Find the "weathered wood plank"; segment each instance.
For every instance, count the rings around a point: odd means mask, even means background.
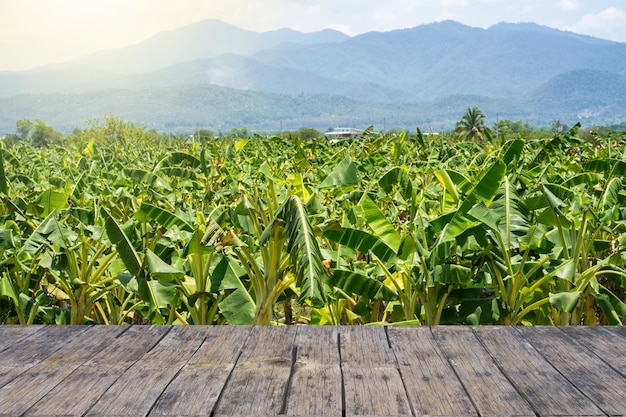
[[[413,407],[415,415],[450,416],[473,416],[477,414],[466,392],[452,369],[445,358],[440,355],[439,348],[428,327],[412,328],[389,327],[388,332],[390,341],[397,360],[407,393]]]
[[[34,325],[30,326],[14,325],[2,325],[0,328],[0,356],[4,350],[9,348],[13,345],[30,336],[39,331],[43,326]]]
[[[215,416],[258,415],[277,415],[283,411],[284,398],[286,393],[292,368],[296,327],[290,326],[271,327],[267,326],[259,326],[253,328],[238,362],[217,404]]]
[[[30,367],[51,355],[53,353],[62,348],[65,343],[69,342],[71,338],[87,330],[88,326],[36,326],[36,331],[28,337],[23,339],[4,350],[0,356],[0,367]]]
[[[626,377],[626,338],[622,338],[617,334],[602,326],[593,327],[571,326],[565,326],[560,328],[564,332],[570,337],[578,341],[585,346],[612,367]]]
[[[391,416],[413,415],[411,409],[393,352],[389,346],[384,327],[340,327],[340,343],[341,365],[344,380],[345,402],[346,416],[384,415]]]
[[[105,348],[106,344],[113,340],[121,330],[116,332],[101,326],[89,328],[72,328],[78,334],[70,339],[65,345],[37,364],[31,367],[0,389],[0,415],[14,416],[22,414],[68,376],[73,370],[77,368],[89,358]]]
[[[285,415],[292,416],[331,415],[341,416],[342,410],[342,389],[341,366],[339,352],[337,327],[318,327],[298,326],[295,342],[296,357],[288,395],[286,400]]]
[[[63,383],[56,386],[29,410],[25,415],[34,416],[83,416],[122,374],[128,368],[135,363],[149,351],[170,329],[165,326],[102,326],[103,328],[123,332],[119,336],[93,357],[89,359],[64,379]]]
[[[572,383],[608,415],[626,415],[626,379],[611,368],[598,357],[587,350],[584,346],[557,329],[543,327],[527,328],[519,327],[518,331],[524,339],[530,342],[565,378]],[[589,333],[596,333],[592,328]]]
[[[591,401],[580,392],[542,357],[537,350],[516,331],[515,327],[501,326],[473,327],[474,332],[498,364],[500,369],[540,416],[574,416],[579,415],[596,416],[605,414]]]
[[[205,340],[198,350],[163,393],[150,413],[150,416],[210,416],[223,389],[227,380],[235,365],[251,331],[251,327],[237,326],[217,326],[205,328]]]
[[[164,338],[151,350],[119,377],[88,412],[86,416],[122,416],[135,417],[146,416],[160,395],[175,376],[197,350],[204,340],[204,332],[202,327],[190,326],[186,327],[172,327]]]
[[[48,357],[60,349],[75,336],[85,331],[88,327],[80,326],[36,326],[34,332],[29,336],[21,339],[0,353],[0,387],[4,386],[25,371]]]
[[[500,371],[492,360],[488,352],[482,347],[469,327],[455,326],[439,326],[431,328],[433,335],[442,353],[453,368],[465,390],[469,395],[481,416],[536,416],[532,409]],[[451,378],[449,374],[444,380]]]
[[[626,327],[619,326],[621,327],[613,326],[609,326],[611,327],[606,327],[607,329],[624,338],[626,338]]]
[[[96,327],[40,326],[7,332],[0,326],[0,341],[6,348],[0,352],[0,381],[4,371],[5,385],[0,387],[0,415],[72,416],[97,415],[162,416],[166,415],[195,416],[276,416],[313,417],[320,416],[477,415],[527,415],[529,410],[522,396],[537,415],[589,415],[626,414],[626,376],[623,372],[626,360],[626,333],[617,328],[537,328],[485,327],[390,328],[348,327],[232,327],[100,326]],[[10,344],[1,337],[7,334],[18,335]]]

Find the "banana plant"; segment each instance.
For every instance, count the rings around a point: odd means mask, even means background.
[[[163,311],[176,304],[176,291],[175,286],[168,283],[150,279],[149,272],[145,267],[145,260],[147,249],[141,256],[136,250],[130,237],[111,215],[106,208],[101,207],[101,215],[104,220],[106,233],[110,242],[116,246],[116,250],[128,271],[127,275],[118,274],[118,278],[127,291],[132,293],[139,298],[138,302],[133,303],[134,309],[145,318],[156,324],[162,324],[166,322],[167,313]]]
[[[233,246],[234,253],[238,257],[250,280],[256,305],[254,324],[268,324],[272,321],[274,307],[279,297],[294,285],[299,288],[299,302],[308,300],[318,305],[325,303],[326,299],[325,280],[326,272],[317,239],[311,226],[306,208],[301,200],[296,195],[289,195],[276,209],[273,218],[263,217],[260,200],[243,202],[238,209],[238,215],[250,222],[250,230],[258,236],[257,241],[247,244],[238,238]],[[251,250],[252,245],[257,245],[261,256],[255,256]],[[270,198],[270,207],[278,201]],[[261,224],[259,219],[266,222]]]
[[[52,211],[45,219],[41,221],[28,237],[22,242],[19,236],[22,232],[17,223],[11,220],[5,223],[4,227],[0,230],[0,234],[3,238],[2,251],[0,283],[0,296],[10,299],[19,324],[31,324],[44,313],[46,277],[46,254],[51,248],[49,238],[55,231],[56,211]]]
[[[110,246],[103,239],[103,233],[96,229],[92,229],[96,235],[88,235],[85,229],[81,227],[76,234],[64,227],[57,220],[56,225],[59,236],[58,251],[51,260],[50,275],[54,280],[53,285],[57,285],[60,291],[54,292],[57,297],[62,299],[67,297],[70,307],[70,324],[84,324],[89,319],[108,324],[108,314],[103,307],[101,301],[109,291],[114,290],[117,285],[117,277],[110,272],[110,267],[118,255],[115,250],[110,250]]]

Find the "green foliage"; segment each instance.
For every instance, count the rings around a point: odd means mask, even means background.
[[[457,123],[455,127],[455,132],[458,138],[468,140],[481,141],[485,139],[486,128],[485,123],[485,117],[486,117],[478,107],[467,108],[467,111]]]
[[[43,147],[60,143],[63,135],[59,132],[56,132],[53,127],[46,125],[42,120],[38,119],[33,122],[27,119],[21,119],[16,122],[16,133],[10,142],[12,143],[20,141],[26,141],[36,147]]]
[[[312,128],[308,128],[304,127],[299,130],[299,139],[303,141],[308,141],[320,138],[322,135],[322,133],[316,129]]]
[[[167,138],[128,122],[113,118],[71,134],[58,146],[39,147],[23,140],[0,150],[0,314],[1,323],[73,323],[269,324],[274,323],[352,324],[408,322],[426,324],[621,324],[626,314],[626,215],[625,148],[623,133],[600,131],[593,141],[579,138],[579,125],[544,138],[514,137],[500,143],[459,141],[452,135],[369,134],[358,140],[341,143],[285,137],[227,137],[194,141]]]

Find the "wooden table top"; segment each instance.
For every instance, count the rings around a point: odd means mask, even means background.
[[[0,416],[401,416],[582,416],[626,415],[626,329],[614,327],[356,327],[282,326],[278,327],[194,326],[0,326]]]

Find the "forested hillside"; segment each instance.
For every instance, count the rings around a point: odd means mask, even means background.
[[[388,32],[369,32],[352,38],[332,30],[307,34],[288,30],[261,33],[246,31],[218,21],[210,20],[158,35],[141,43],[117,50],[104,51],[74,62],[22,72],[0,72],[0,132],[10,132],[16,120],[40,118],[66,130],[85,123],[85,119],[113,114],[132,119],[160,130],[169,128],[187,130],[199,124],[215,130],[244,125],[254,130],[274,130],[283,123],[296,128],[308,125],[320,129],[338,125],[419,127],[438,130],[451,127],[455,116],[474,104],[481,107],[493,122],[499,116],[547,125],[559,120],[572,124],[579,120],[586,125],[623,122],[626,63],[626,45],[531,24],[499,24],[487,29],[474,28],[448,21]]]

